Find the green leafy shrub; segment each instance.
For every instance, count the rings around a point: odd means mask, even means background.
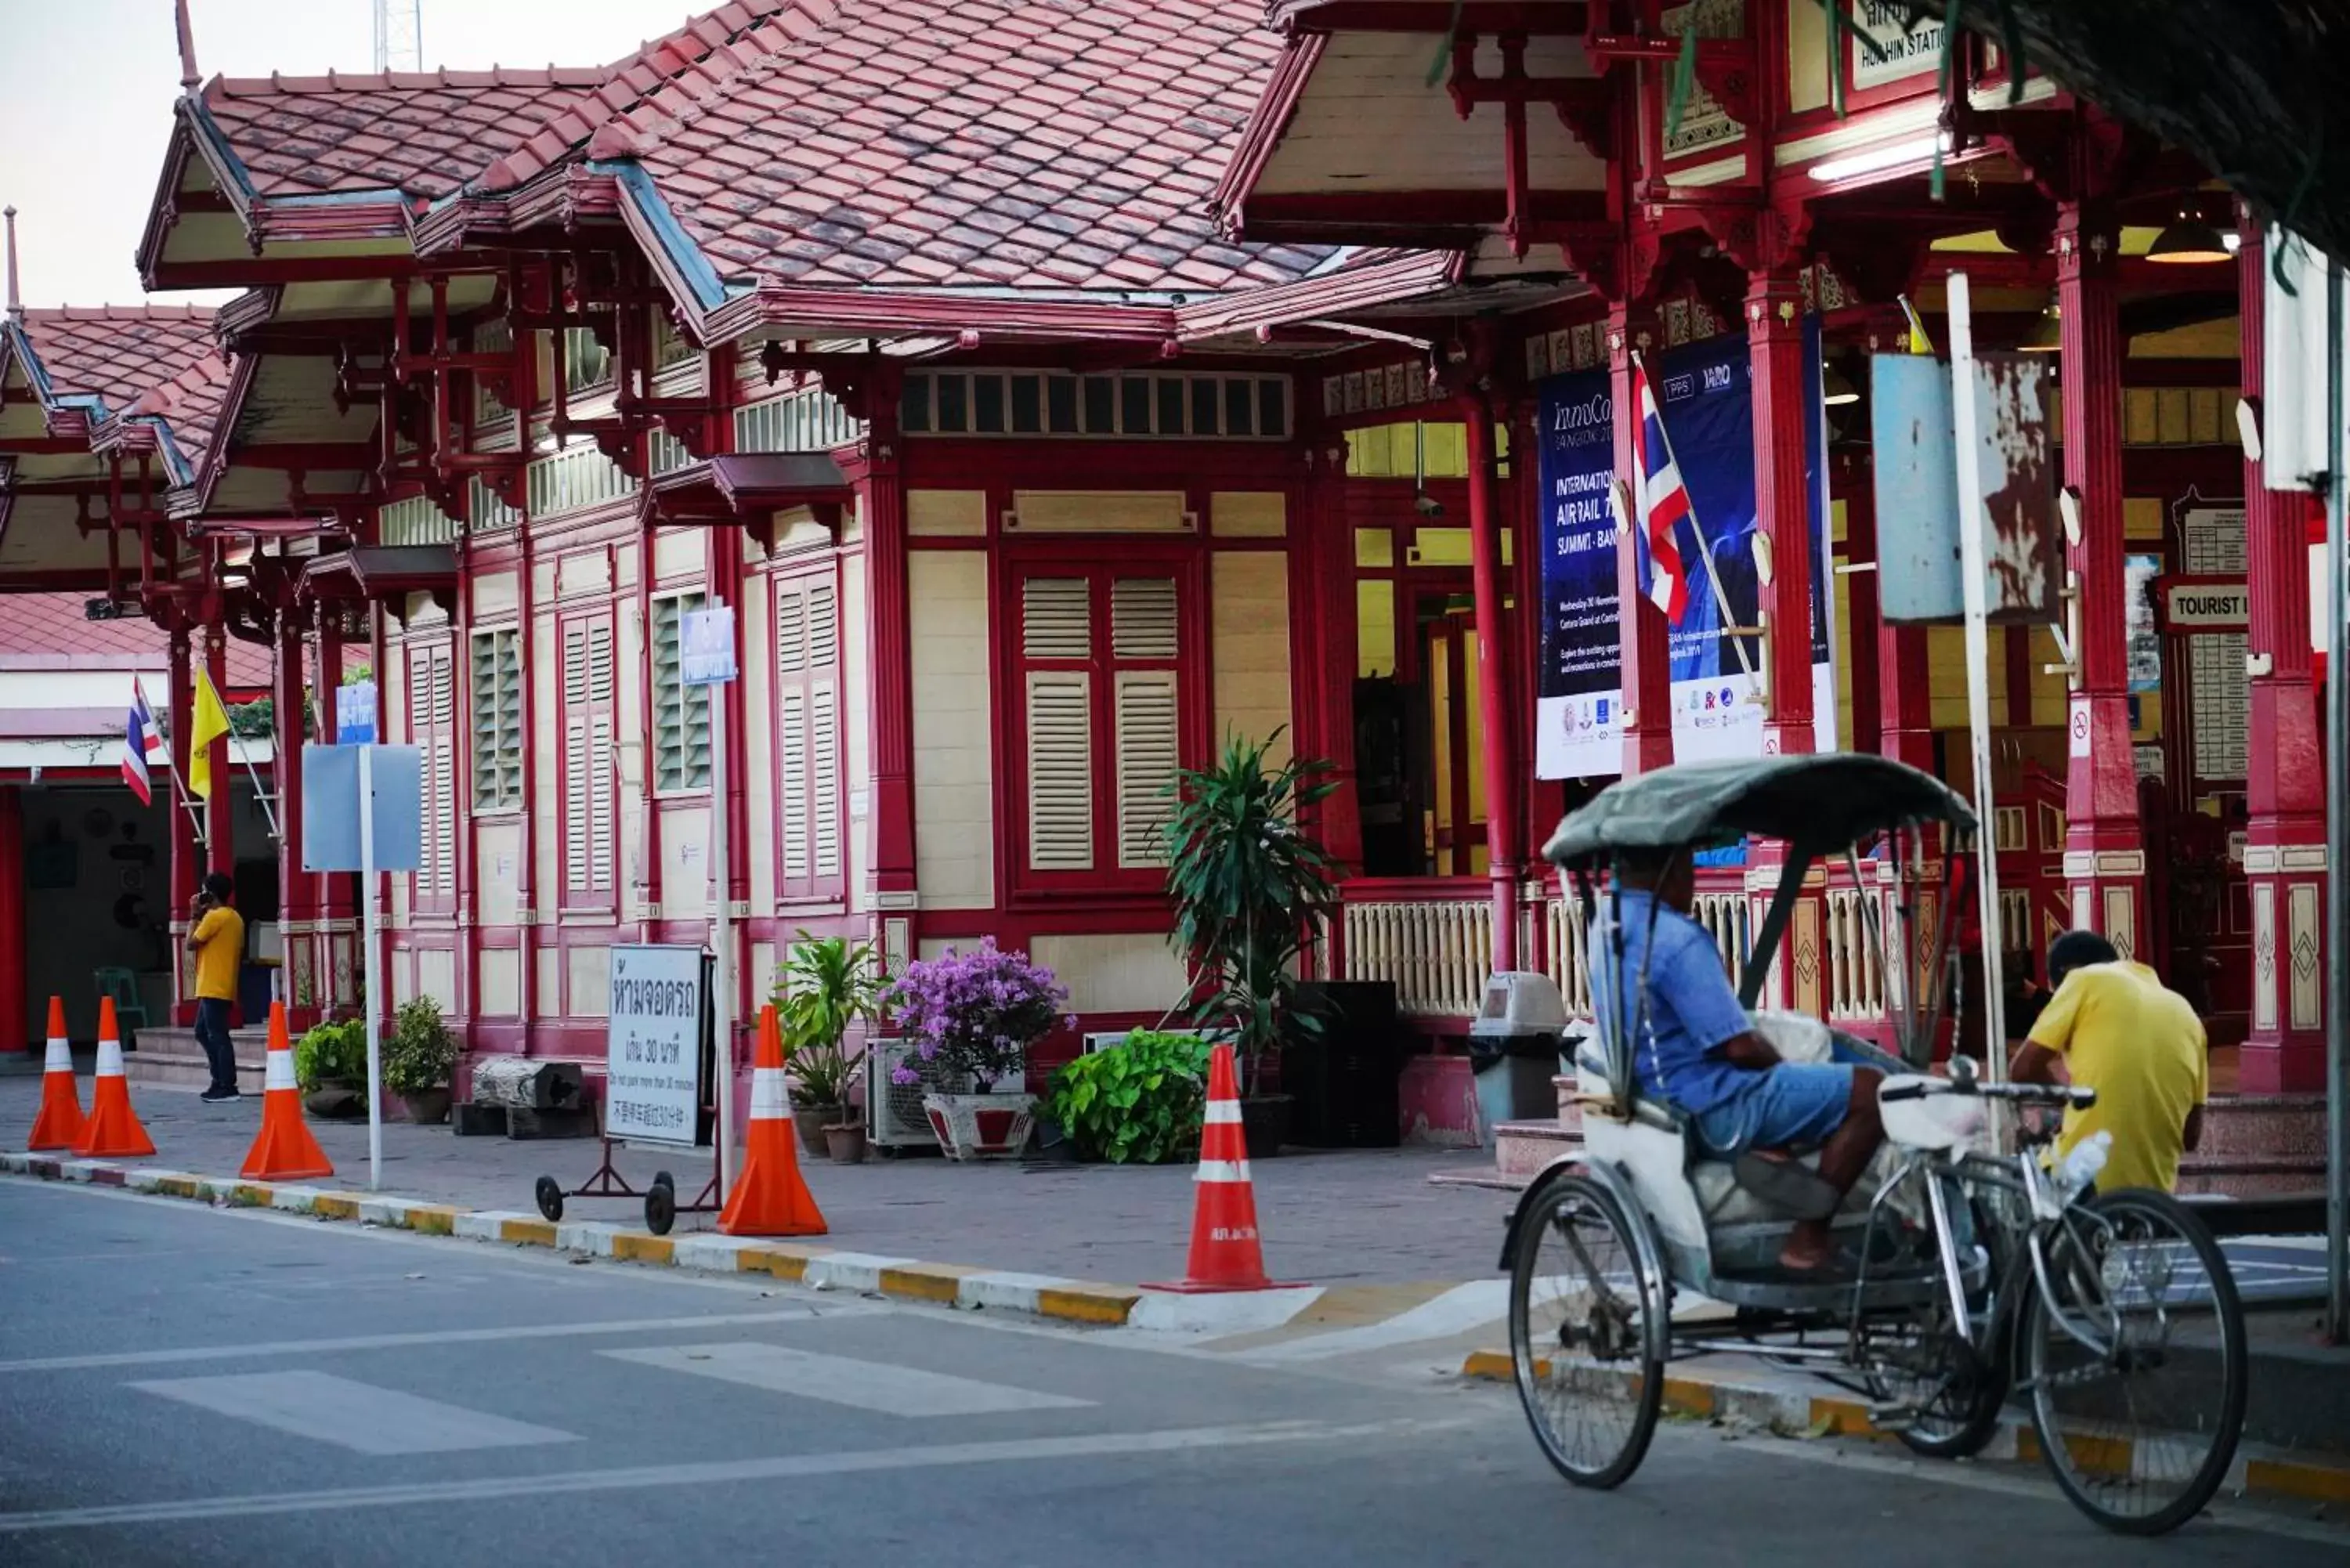
[[[365,1025],[359,1019],[320,1024],[306,1032],[295,1044],[294,1062],[297,1085],[307,1092],[330,1083],[344,1082],[364,1090],[367,1077]]]
[[[1058,1069],[1053,1077],[1043,1111],[1074,1144],[1081,1157],[1118,1163],[1163,1163],[1196,1158],[1203,1120],[1204,1084],[1211,1049],[1207,1041],[1191,1034],[1136,1030],[1118,1046],[1076,1057]]]
[[[449,1087],[458,1054],[457,1039],[444,1023],[438,1002],[430,997],[416,997],[398,1007],[391,1029],[381,1042],[383,1079],[387,1091],[405,1095]],[[359,1075],[364,1076],[364,1025],[357,1025],[360,1033]]]
[[[872,946],[837,937],[815,938],[803,929],[780,967],[772,997],[777,1008],[786,1065],[797,1082],[797,1103],[808,1107],[841,1108],[864,1052],[845,1052],[843,1044],[851,1027],[878,1020],[887,981],[879,973]]]

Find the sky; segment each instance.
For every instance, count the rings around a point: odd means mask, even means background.
[[[129,303],[145,299],[132,260],[160,176],[180,81],[172,0],[0,0],[0,204],[16,206],[21,291],[26,305]],[[606,64],[719,1],[715,0],[421,0],[423,59],[429,67]],[[371,70],[373,63],[373,0],[190,0],[197,64],[203,78]],[[217,298],[221,296],[159,295],[156,299]]]

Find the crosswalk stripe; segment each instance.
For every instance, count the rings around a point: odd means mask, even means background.
[[[768,1391],[901,1417],[945,1417],[1088,1407],[1090,1401],[905,1366],[788,1349],[764,1343],[743,1341],[691,1345],[605,1350],[599,1354],[610,1359],[726,1381]]]
[[[130,1387],[370,1456],[444,1452],[577,1441],[577,1435],[476,1411],[316,1371],[297,1370],[132,1382]]]

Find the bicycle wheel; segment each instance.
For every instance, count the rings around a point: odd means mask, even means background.
[[[1654,1435],[1663,1387],[1663,1363],[1648,1348],[1661,1342],[1665,1304],[1640,1268],[1630,1220],[1605,1187],[1572,1171],[1556,1173],[1531,1190],[1513,1265],[1509,1323],[1515,1381],[1531,1426],[1547,1459],[1576,1485],[1603,1489],[1618,1485],[1638,1466]]]
[[[2240,1437],[2248,1391],[2249,1359],[2241,1305],[2224,1257],[2203,1222],[2167,1193],[2125,1189],[2098,1196],[2049,1233],[2047,1288],[2036,1291],[2024,1325],[2034,1428],[2058,1484],[2082,1511],[2116,1532],[2152,1536],[2175,1529],[2202,1509],[2228,1474]]]
[[[2009,1386],[2009,1348],[2003,1338],[1978,1354],[1950,1327],[1949,1310],[1937,1303],[1912,1314],[1909,1342],[1902,1353],[1913,1360],[1910,1367],[1880,1371],[1871,1378],[1872,1393],[1908,1412],[1908,1424],[1895,1429],[1899,1441],[1921,1457],[1959,1459],[1978,1454],[1996,1433]]]

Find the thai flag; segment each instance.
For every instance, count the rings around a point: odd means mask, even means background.
[[[1643,365],[1635,362],[1633,374],[1640,418],[1640,490],[1638,504],[1651,565],[1650,598],[1676,627],[1684,619],[1690,602],[1689,579],[1676,538],[1679,520],[1691,514],[1690,502],[1665,432],[1658,403]]]
[[[126,746],[121,763],[122,779],[143,805],[151,805],[151,762],[163,762],[163,741],[143,692],[143,687],[134,677],[134,693],[126,725]]]

